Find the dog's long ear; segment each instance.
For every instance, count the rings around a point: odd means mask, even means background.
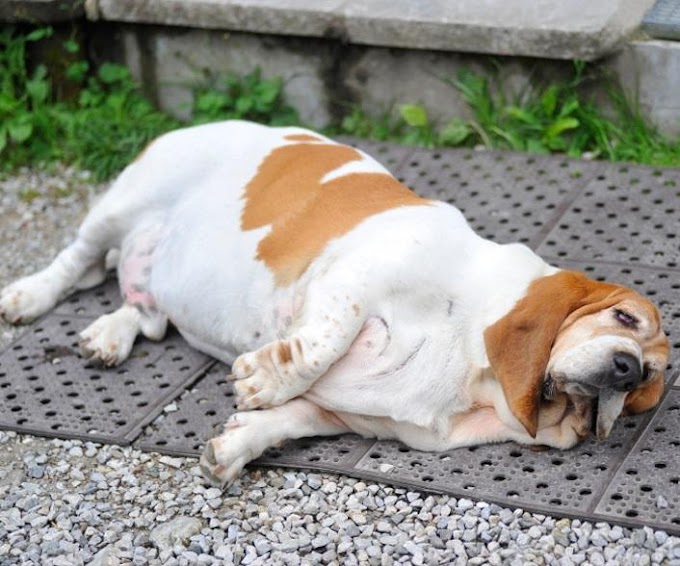
[[[562,271],[554,275],[540,278],[531,283],[525,296],[517,302],[512,310],[484,331],[486,351],[492,370],[502,386],[505,397],[512,412],[533,438],[537,434],[541,390],[553,344],[560,330],[568,326],[580,317],[610,306],[619,300],[618,294],[628,291],[619,286],[591,280],[578,272]]]
[[[647,381],[643,387],[634,390],[629,393],[626,398],[623,410],[623,414],[627,415],[640,413],[649,410],[658,404],[664,391],[663,372],[657,372],[652,378]]]

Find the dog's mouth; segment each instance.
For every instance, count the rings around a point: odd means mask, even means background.
[[[560,393],[566,393],[569,397],[571,402],[583,416],[584,420],[589,421],[590,432],[594,432],[598,441],[603,441],[607,439],[617,419],[622,412],[628,391],[623,391],[610,388],[601,389],[587,384],[570,382],[564,384],[548,373],[542,387],[542,398],[547,401],[551,401]]]

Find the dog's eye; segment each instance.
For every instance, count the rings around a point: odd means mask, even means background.
[[[617,308],[614,312],[615,318],[622,324],[627,327],[633,327],[637,326],[638,322],[639,322],[637,318],[630,314]]]

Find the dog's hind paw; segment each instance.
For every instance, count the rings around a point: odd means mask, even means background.
[[[224,428],[224,433],[208,441],[200,458],[200,467],[206,479],[211,483],[224,489],[237,478],[242,470],[249,461],[260,455],[253,448],[253,443],[256,439],[253,435],[257,432],[253,427],[248,425],[251,415],[247,413],[239,413],[231,416]]]

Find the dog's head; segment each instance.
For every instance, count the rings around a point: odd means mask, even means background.
[[[513,413],[532,436],[536,435],[541,402],[562,393],[574,400],[597,399],[596,433],[599,440],[607,437],[616,419],[623,411],[634,413],[649,409],[658,403],[664,387],[663,376],[669,353],[668,341],[662,329],[658,310],[652,303],[634,291],[618,285],[594,281],[577,272],[561,271],[554,275],[541,278],[531,284],[526,294],[509,313],[487,328],[484,335],[488,358]]]

